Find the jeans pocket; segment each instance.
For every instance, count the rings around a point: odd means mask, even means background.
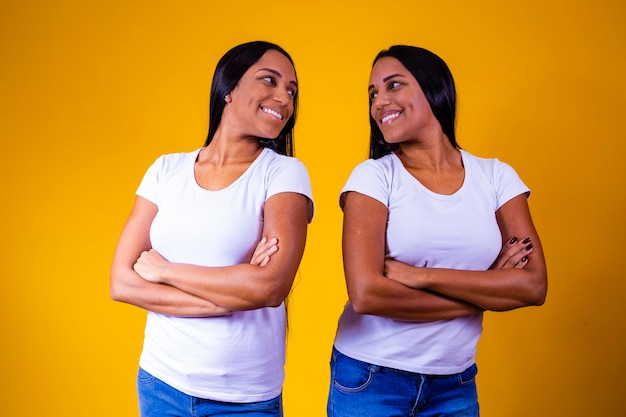
[[[333,386],[340,391],[347,393],[354,393],[359,392],[367,388],[372,382],[376,373],[380,371],[381,367],[356,360],[337,352],[333,359],[335,363],[333,365]]]
[[[475,379],[477,374],[477,368],[476,364],[473,364],[465,370],[459,374],[458,375],[458,379],[459,385],[468,385],[474,383],[475,383]]]
[[[155,379],[155,377],[146,371],[141,368],[140,367],[138,372],[137,379],[137,383],[144,384],[151,384]]]

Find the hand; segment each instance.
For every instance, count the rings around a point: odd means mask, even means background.
[[[255,265],[261,267],[265,266],[269,262],[272,255],[278,251],[278,241],[275,237],[269,240],[264,236],[258,244],[250,261],[250,264]]]
[[[385,259],[384,264],[384,276],[398,282],[408,287],[416,289],[420,289],[422,284],[419,279],[421,277],[420,268],[413,267],[405,263],[391,259]]]
[[[156,250],[150,248],[150,250],[142,252],[140,256],[135,263],[133,268],[137,274],[138,274],[144,279],[150,282],[157,283],[161,283],[162,275],[165,268],[169,263],[166,259],[161,256]]]
[[[501,269],[514,268],[523,269],[528,263],[530,254],[534,246],[530,238],[519,240],[517,238],[513,237],[505,243],[498,256],[489,269]]]

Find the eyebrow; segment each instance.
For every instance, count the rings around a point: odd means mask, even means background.
[[[395,77],[403,77],[404,79],[404,75],[397,73],[388,76],[384,78],[383,77],[383,82],[387,82],[389,80]],[[374,86],[373,84],[372,84],[368,87],[368,91],[375,87]]]
[[[282,79],[283,77],[281,73],[273,69],[269,68],[262,68],[257,71],[257,72],[266,71],[271,73]],[[294,80],[292,80],[288,82],[291,84],[292,84],[297,87],[298,85],[296,81]]]

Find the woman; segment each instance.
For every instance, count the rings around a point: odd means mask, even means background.
[[[307,169],[292,155],[292,135],[297,104],[297,78],[292,60],[284,50],[271,43],[258,41],[240,45],[227,52],[217,64],[211,90],[209,131],[205,146],[193,152],[163,155],[149,168],[139,188],[133,209],[121,235],[112,265],[111,298],[149,310],[137,384],[141,416],[184,415],[230,416],[243,414],[253,416],[282,416],[281,396],[285,347],[285,309],[283,303],[289,292],[304,250],[307,228],[314,212]]]
[[[477,342],[481,333],[482,312],[486,310],[502,311],[544,303],[547,286],[546,268],[539,238],[532,222],[527,203],[529,191],[512,168],[496,159],[479,159],[458,147],[454,131],[456,96],[453,78],[447,66],[439,57],[424,49],[408,46],[394,46],[378,54],[373,64],[369,86],[371,138],[369,159],[355,168],[342,191],[340,201],[344,214],[343,247],[345,275],[349,300],[339,321],[331,362],[331,385],[328,406],[328,416],[479,416],[479,410],[474,380],[477,370],[474,362]]]

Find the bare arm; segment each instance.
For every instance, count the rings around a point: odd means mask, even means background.
[[[412,288],[429,290],[477,305],[486,310],[504,311],[527,306],[544,304],[547,288],[547,274],[544,256],[538,235],[533,224],[525,195],[522,194],[510,200],[495,213],[503,239],[513,236],[521,236],[521,242],[516,242],[515,246],[524,248],[528,254],[519,256],[520,261],[527,256],[521,267],[501,267],[494,265],[489,271],[469,271],[446,269],[412,267],[405,264],[390,263],[387,270],[387,276]]]
[[[113,300],[128,303],[151,311],[170,315],[195,317],[230,314],[229,310],[222,308],[207,300],[190,294],[168,285],[152,283],[145,280],[133,270],[133,266],[142,252],[151,249],[149,234],[150,226],[158,210],[156,205],[141,197],[137,197],[130,215],[124,227],[115,252],[110,277],[110,294]]]
[[[387,208],[377,200],[356,192],[348,192],[345,197],[344,211],[343,250],[344,268],[349,298],[356,313],[382,316],[400,320],[413,321],[428,321],[460,317],[480,313],[481,309],[471,304],[427,291],[410,288],[384,276],[385,236],[387,217]]]
[[[277,194],[269,198],[265,203],[263,236],[274,236],[280,244],[280,250],[271,254],[271,262],[265,262],[263,266],[248,264],[243,264],[225,267],[208,267],[168,262],[153,250],[142,253],[134,268],[144,279],[156,283],[165,284],[212,302],[226,309],[240,311],[280,305],[289,293],[305,248],[308,212],[308,199],[300,194],[287,192]]]

